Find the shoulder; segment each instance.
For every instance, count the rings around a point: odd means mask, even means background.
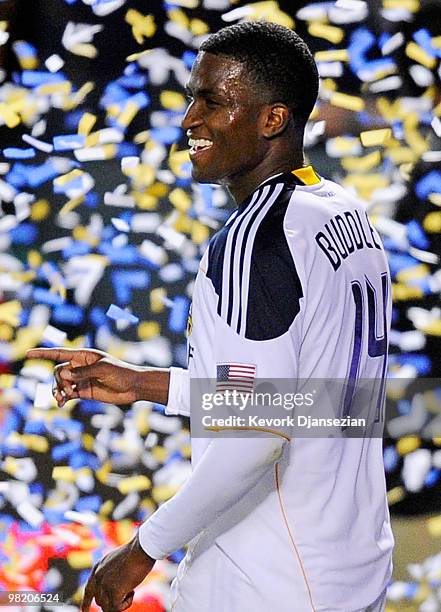
[[[222,319],[240,335],[251,340],[265,340],[278,337],[287,332],[300,310],[300,303],[303,293],[293,256],[285,234],[284,219],[296,186],[274,182],[259,189],[247,207],[239,212],[212,240],[209,247],[207,276],[212,282],[218,298],[217,312]]]

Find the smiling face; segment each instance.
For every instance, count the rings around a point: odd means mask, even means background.
[[[199,182],[217,183],[229,186],[242,179],[262,163],[269,149],[269,142],[262,133],[264,101],[259,100],[242,63],[227,57],[201,52],[198,56],[192,70],[188,88],[190,103],[182,123],[189,139],[190,157],[193,166],[192,177]]]

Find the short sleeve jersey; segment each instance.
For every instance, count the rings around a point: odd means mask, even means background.
[[[360,378],[382,379],[386,374],[387,334],[391,313],[390,286],[387,260],[378,234],[370,223],[362,203],[334,182],[319,177],[310,166],[274,177],[264,182],[243,202],[212,240],[201,262],[194,289],[189,340],[189,378],[217,378],[220,366],[240,365],[251,368],[258,379]],[[283,457],[262,487],[267,489],[259,504],[251,491],[237,510],[240,515],[221,519],[215,539],[256,585],[264,585],[269,565],[276,586],[301,589],[313,609],[357,610],[371,603],[390,579],[393,542],[386,500],[381,438],[292,438],[286,445]],[[197,463],[210,440],[192,440],[193,461]]]

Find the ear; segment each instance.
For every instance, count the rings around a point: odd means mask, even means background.
[[[280,134],[285,130],[290,120],[291,114],[290,110],[287,105],[280,103],[275,103],[270,105],[266,105],[263,110],[261,120],[261,133],[266,138],[271,138]]]

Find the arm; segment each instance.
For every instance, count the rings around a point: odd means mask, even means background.
[[[161,559],[185,545],[199,533],[210,525],[221,515],[235,504],[249,491],[253,488],[281,455],[284,439],[276,436],[270,438],[260,436],[255,438],[221,438],[213,440],[202,457],[189,479],[175,496],[157,510],[139,529],[139,540],[142,548],[152,558]]]
[[[136,366],[115,358],[104,352],[92,349],[66,349],[58,348],[38,348],[27,351],[27,359],[44,359],[63,362],[55,367],[54,372],[55,379],[54,396],[60,408],[69,399],[92,399],[106,403],[129,404],[139,400],[145,400],[166,405],[168,414],[189,414],[188,372],[179,368],[155,368]]]
[[[248,439],[219,438],[212,441],[189,480],[173,498],[163,505],[141,526],[137,535],[131,542],[111,552],[95,566],[87,583],[82,608],[83,612],[89,612],[93,597],[105,612],[112,610],[124,610],[131,605],[135,588],[151,570],[156,559],[161,559],[187,543],[237,502],[258,483],[261,478],[280,456],[284,440],[277,437],[260,437]]]

